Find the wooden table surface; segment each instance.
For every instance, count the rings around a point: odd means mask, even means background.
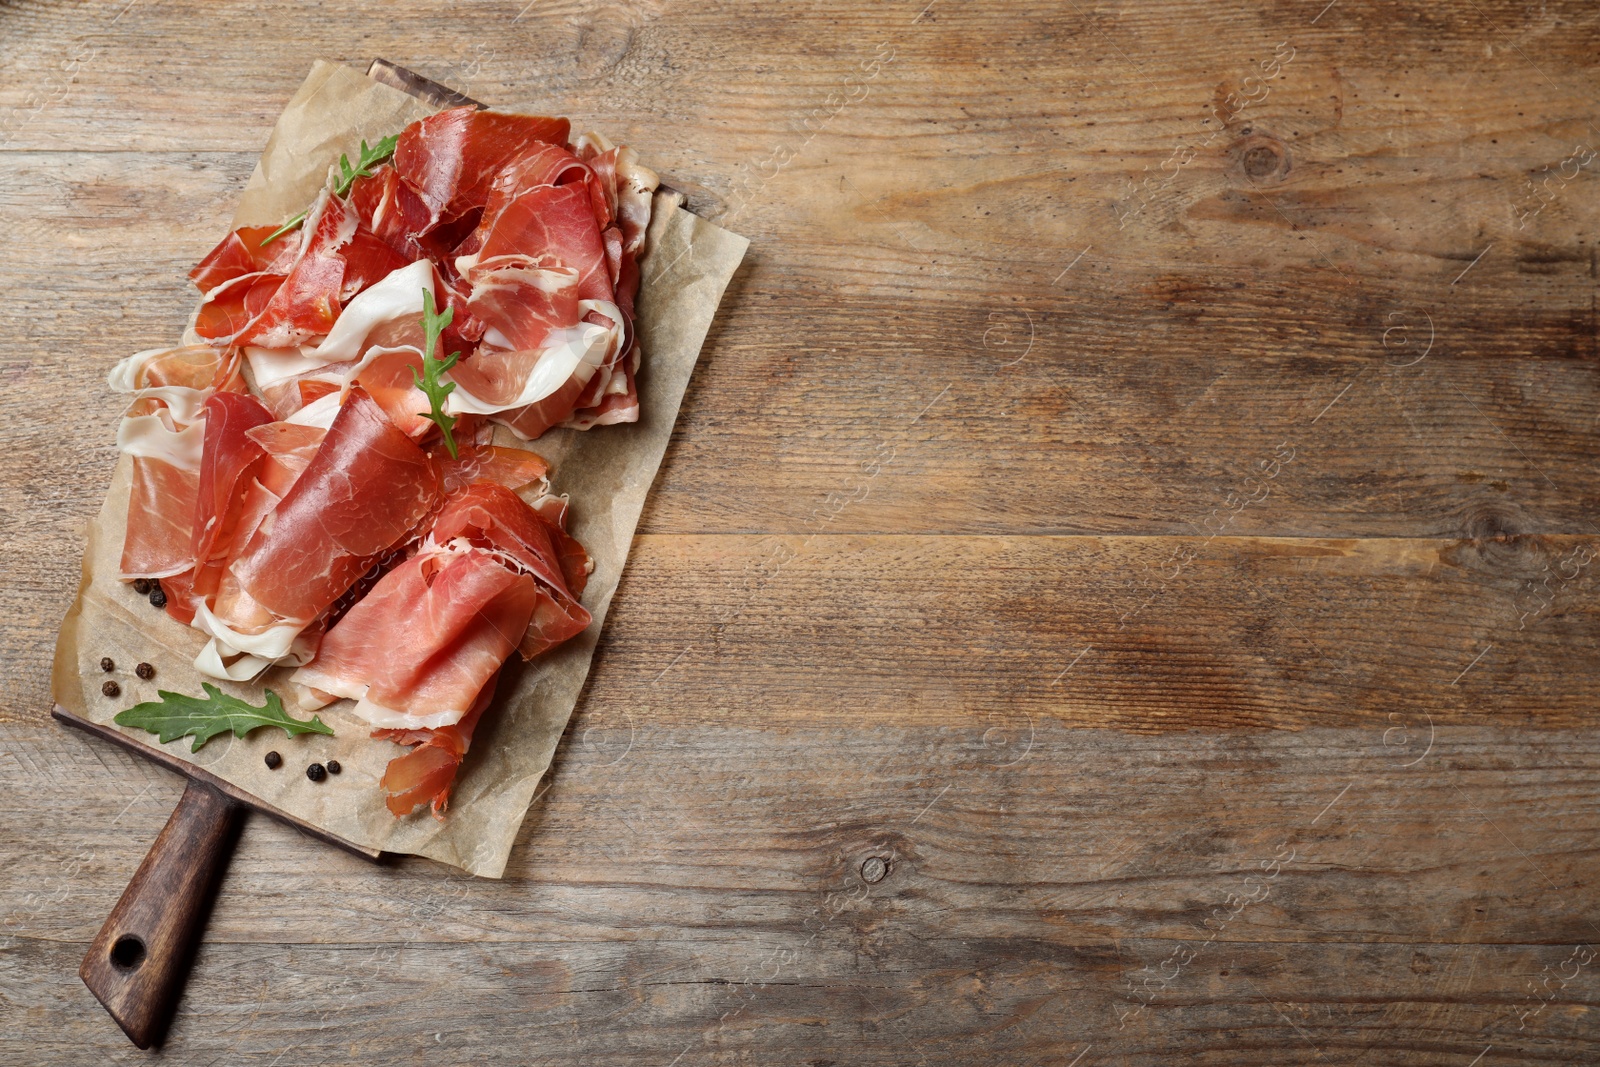
[[[793,5],[545,0],[464,4],[0,1],[0,376],[9,398],[0,427],[0,685],[0,1061],[9,1064],[1107,1064],[1592,1064],[1600,1061],[1600,742],[1591,731],[1599,675],[1596,284],[1600,12],[1580,0],[1198,2],[841,0]],[[579,709],[501,882],[478,881],[423,860],[374,867],[257,816],[248,824],[172,1035],[158,1057],[134,1051],[76,978],[79,958],[177,800],[179,779],[48,721],[47,663],[114,456],[113,360],[177,337],[193,301],[183,273],[219,236],[275,117],[316,56],[362,65],[377,54],[503,108],[570,114],[636,147],[698,210],[751,237],[751,251],[708,340]]]

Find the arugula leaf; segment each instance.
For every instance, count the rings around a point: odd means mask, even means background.
[[[345,196],[358,178],[371,176],[371,168],[389,159],[394,153],[398,139],[398,134],[381,139],[375,146],[369,146],[365,140],[361,140],[358,165],[352,168],[346,154],[341,153],[339,160],[340,177],[333,190],[335,196]],[[288,221],[262,241],[259,247],[264,247],[304,222],[308,212],[302,211]]]
[[[264,247],[302,224],[307,215],[307,211],[303,210],[285,223],[262,241],[259,247]]]
[[[444,413],[444,401],[456,387],[456,383],[441,381],[440,375],[452,368],[461,354],[456,352],[441,360],[434,356],[440,336],[453,320],[453,308],[447,308],[443,314],[436,314],[432,291],[425,288],[423,292],[423,325],[426,337],[422,369],[420,374],[415,366],[411,368],[416,387],[430,399],[431,411],[426,417],[439,426],[452,459],[459,458],[452,431],[457,419]]]
[[[113,721],[120,725],[136,727],[157,734],[162,744],[191,734],[195,739],[191,752],[196,751],[213,736],[231,730],[236,737],[242,737],[260,726],[279,726],[290,736],[306,733],[333,735],[333,730],[315,716],[308,722],[296,720],[287,715],[277,694],[266,689],[266,704],[258,708],[238,698],[225,694],[209,683],[201,683],[208,696],[203,699],[158,689],[159,701],[141,703],[117,714]]]
[[[341,179],[334,189],[335,195],[345,196],[358,178],[371,176],[370,168],[389,159],[397,148],[398,134],[384,138],[370,148],[365,140],[361,141],[358,165],[352,170],[346,155],[341,154],[339,164],[342,174]]]

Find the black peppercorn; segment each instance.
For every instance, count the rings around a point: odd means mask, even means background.
[[[148,598],[151,605],[159,609],[164,609],[167,604],[167,597],[163,589],[158,584],[149,594]]]
[[[326,765],[326,769],[329,774],[337,775],[343,770],[338,760],[329,760]]]
[[[154,587],[155,583],[146,578],[135,578],[132,583],[134,591],[140,595],[148,595]]]
[[[108,680],[102,685],[101,690],[105,696],[114,698],[120,695],[120,687],[116,681]]]
[[[155,674],[155,669],[149,662],[139,662],[135,668],[135,672],[138,677],[143,680],[149,680],[153,678]]]
[[[109,657],[103,657],[100,661],[100,666],[103,671],[109,673],[115,669],[115,662]]]
[[[276,750],[266,753],[265,758],[265,765],[270,769],[275,770],[281,767],[283,761],[281,756]]]
[[[320,782],[325,779],[327,772],[325,767],[319,763],[312,763],[307,767],[306,772],[307,778],[314,782]]]

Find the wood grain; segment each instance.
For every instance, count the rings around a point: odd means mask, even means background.
[[[994,1064],[1367,1064],[1497,1067],[1600,1059],[1596,938],[1596,544],[1598,159],[1599,14],[1574,0],[1398,6],[1373,0],[1305,4],[825,2],[786,7],[548,0],[470,6],[17,2],[0,6],[1,379],[17,397],[0,429],[0,539],[27,550],[0,553],[0,767],[9,800],[0,828],[0,1060],[53,1065],[134,1058],[73,975],[78,958],[180,791],[171,775],[47,723],[48,653],[114,453],[110,361],[176,335],[193,300],[182,274],[218,237],[275,116],[315,55],[363,65],[378,54],[494,106],[568,114],[638,148],[672,185],[754,242],[704,351],[581,706],[502,883],[476,883],[420,861],[379,868],[259,819],[249,824],[163,1056],[174,1063]]]
[[[190,781],[171,817],[86,952],[79,973],[86,986],[140,1050],[160,1045],[179,1003],[192,959],[201,941],[217,887],[234,846],[245,809],[236,800],[200,782]]]

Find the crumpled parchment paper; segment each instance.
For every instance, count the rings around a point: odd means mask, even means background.
[[[193,754],[187,738],[164,748],[316,827],[368,848],[428,856],[485,877],[502,876],[513,841],[579,697],[650,486],[663,457],[688,381],[723,292],[744,256],[748,241],[682,210],[677,194],[657,193],[637,311],[643,358],[639,379],[641,422],[586,431],[554,430],[528,446],[553,463],[553,489],[571,495],[570,527],[596,561],[582,601],[595,618],[583,635],[525,665],[515,655],[502,674],[495,703],[479,725],[443,822],[424,811],[398,820],[386,810],[378,783],[388,761],[406,749],[369,738],[366,724],[348,714],[349,700],[320,711],[336,735],[290,737],[266,727],[242,739],[219,735]],[[276,668],[251,685],[205,678],[191,666],[203,635],[170,619],[117,578],[131,479],[131,463],[125,455],[117,462],[102,510],[87,530],[82,584],[61,626],[53,672],[53,699],[71,711],[103,725],[135,702],[156,699],[157,688],[201,696],[202,680],[259,704],[266,687],[287,698],[286,671]],[[318,61],[281,116],[242,198],[232,226],[281,222],[311,201],[341,151],[355,158],[361,139],[374,142],[437,109],[340,64]],[[309,762],[339,759],[343,773],[314,784],[303,773]],[[158,673],[146,683],[132,673],[137,662],[150,662]],[[274,748],[285,756],[281,770],[267,770],[263,755]],[[123,694],[112,700],[100,692],[108,677],[118,680]],[[112,726],[153,746],[154,734]],[[496,444],[521,444],[500,427]],[[107,655],[118,665],[109,677],[99,666]],[[106,353],[106,370],[125,353]]]

